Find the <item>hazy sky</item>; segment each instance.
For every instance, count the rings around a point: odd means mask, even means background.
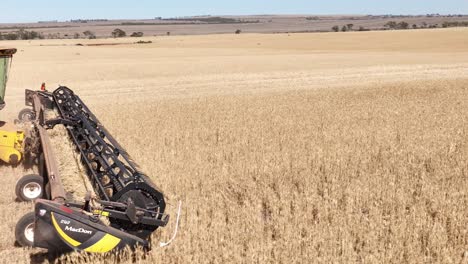
[[[157,0],[141,0],[137,1],[123,0],[0,0],[0,22],[34,22],[40,20],[65,20],[83,18],[105,18],[109,19],[128,18],[140,18],[169,17],[212,14],[214,15],[276,14],[418,14],[437,13],[446,14],[451,13],[462,14],[468,14],[468,0],[327,0],[323,1],[303,0],[174,0],[161,1]]]

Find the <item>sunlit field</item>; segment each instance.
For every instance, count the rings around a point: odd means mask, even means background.
[[[38,89],[44,81],[49,91],[63,84],[74,90],[166,195],[173,222],[153,234],[153,250],[148,254],[92,255],[75,253],[58,258],[59,263],[257,263],[464,263],[468,260],[468,30],[464,29],[303,34],[256,34],[164,37],[146,38],[152,44],[132,44],[133,39],[59,40],[0,42],[2,46],[18,47],[13,63],[2,119],[12,122],[24,104],[24,89]],[[14,246],[14,228],[17,220],[32,208],[32,204],[15,203],[14,182],[25,173],[23,169],[3,166],[0,181],[0,226],[3,231],[0,241],[0,263],[34,263],[49,262],[41,249],[23,249]],[[56,153],[63,162],[75,162],[66,146],[66,134],[58,131],[54,140]],[[158,248],[159,241],[167,241],[172,234],[178,200],[183,204],[179,234],[173,244],[165,248]],[[117,44],[121,45],[86,46],[90,44]]]

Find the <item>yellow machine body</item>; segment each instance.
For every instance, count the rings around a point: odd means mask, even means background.
[[[12,130],[13,131],[4,130],[0,130],[0,159],[5,162],[9,164],[16,165],[21,161],[23,153],[23,148],[24,132]],[[8,78],[8,69],[11,63],[11,59],[17,50],[13,48],[0,48],[0,111],[5,105],[5,96],[6,86]]]
[[[0,130],[0,159],[5,162],[9,164],[16,165],[21,161],[22,157],[23,150],[24,132],[20,131],[8,131]]]

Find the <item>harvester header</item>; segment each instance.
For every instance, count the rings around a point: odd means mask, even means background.
[[[17,190],[24,190],[28,184],[36,183],[38,187],[37,196],[18,195],[35,201],[35,211],[25,215],[18,223],[16,229],[17,240],[21,245],[44,248],[54,252],[64,252],[76,250],[91,252],[104,252],[129,246],[149,247],[148,239],[157,228],[166,226],[170,216],[164,213],[166,205],[163,193],[155,185],[150,178],[143,173],[135,162],[76,94],[71,89],[62,86],[51,92],[26,90],[26,105],[31,107],[29,114],[23,116],[23,122],[30,122],[33,128],[29,133],[25,150],[32,159],[37,160],[40,174],[35,178],[28,175],[27,179],[18,181]],[[64,125],[70,140],[74,145],[95,195],[88,194],[81,202],[68,199],[62,183],[62,179],[47,131],[58,125]],[[47,111],[54,111],[58,117],[47,117]]]

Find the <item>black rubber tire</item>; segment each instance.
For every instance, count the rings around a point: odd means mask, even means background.
[[[19,200],[25,202],[33,201],[39,198],[42,198],[44,194],[44,190],[43,177],[40,176],[36,174],[30,174],[22,177],[17,181],[15,189],[16,195]],[[40,192],[37,196],[33,197],[29,196],[29,198],[24,192],[24,187],[29,184],[37,184],[41,187]]]
[[[9,160],[9,164],[13,165],[11,166],[16,166],[18,165],[20,160],[19,159],[18,155],[16,154],[12,154],[11,156],[10,154]]]
[[[21,110],[18,115],[18,119],[22,122],[29,122],[34,120],[35,118],[35,114],[33,110],[28,108],[25,108]]]
[[[31,224],[34,224],[35,220],[35,214],[34,212],[30,212],[23,216],[17,223],[15,229],[15,236],[17,243],[23,247],[33,247],[33,241],[27,239],[25,234],[26,228],[30,227]]]

